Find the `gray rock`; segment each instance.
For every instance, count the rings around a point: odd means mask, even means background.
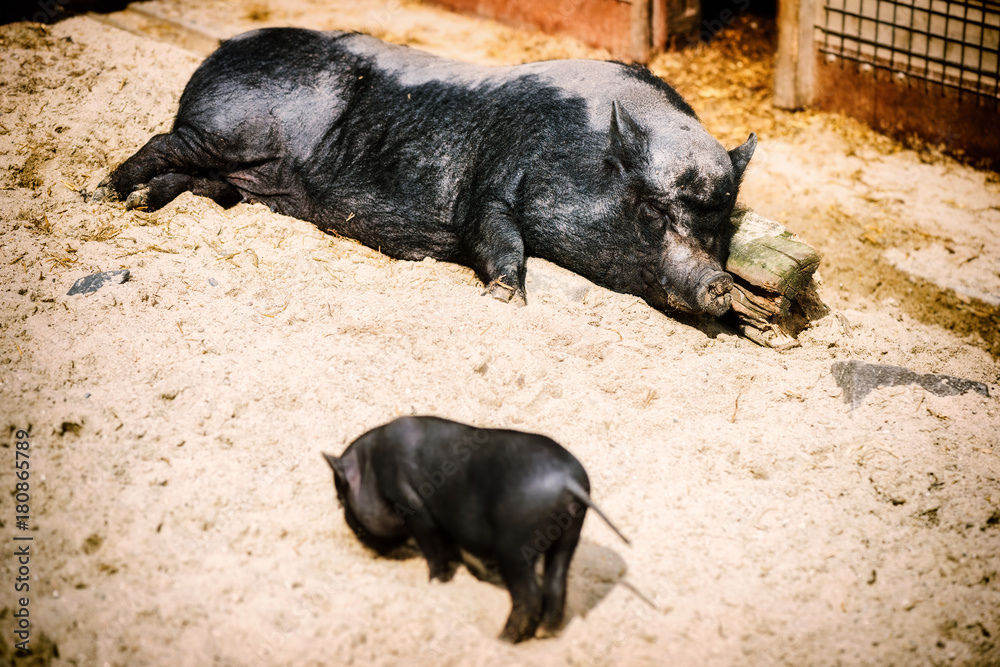
[[[106,271],[89,275],[82,278],[78,279],[67,293],[67,295],[87,294],[95,291],[107,284],[120,284],[125,282],[130,278],[130,273],[128,269],[120,269],[118,270]]]
[[[989,397],[988,386],[982,383],[952,376],[936,374],[919,374],[908,369],[890,365],[869,364],[858,360],[840,361],[832,363],[832,372],[836,382],[842,389],[845,402],[850,404],[852,410],[863,404],[868,394],[875,389],[882,387],[915,384],[938,396],[952,396],[972,391]]]

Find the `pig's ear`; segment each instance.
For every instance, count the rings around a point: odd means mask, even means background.
[[[747,141],[743,144],[729,151],[735,174],[736,180],[741,180],[748,164],[753,154],[757,144],[757,134],[751,133]]]
[[[613,101],[609,133],[609,145],[607,161],[623,175],[628,171],[636,169],[640,166],[642,157],[646,146],[646,135],[638,125],[617,101]]]
[[[356,458],[345,456],[339,458],[330,454],[322,453],[325,459],[332,469],[337,478],[344,482],[350,487],[356,488],[359,484],[359,473]]]

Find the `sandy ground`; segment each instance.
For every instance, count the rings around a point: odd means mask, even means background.
[[[74,188],[91,187],[153,134],[168,129],[180,93],[200,55],[79,16],[48,28],[23,23],[0,27],[0,408],[4,501],[0,656],[13,645],[13,535],[31,535],[31,644],[40,648],[43,634],[59,646],[51,665],[943,665],[1000,665],[1000,375],[994,305],[1000,294],[1000,187],[995,176],[943,158],[934,147],[906,148],[838,118],[775,111],[768,106],[766,29],[742,16],[738,41],[660,57],[653,68],[679,84],[714,133],[730,147],[755,128],[762,138],[741,195],[745,202],[785,224],[824,252],[822,297],[835,311],[801,335],[802,346],[784,353],[758,347],[721,324],[672,318],[539,260],[529,262],[528,306],[519,310],[484,297],[471,270],[439,262],[400,262],[252,204],[225,210],[187,194],[155,215],[84,203]],[[571,570],[566,626],[559,637],[511,646],[495,640],[510,608],[507,592],[460,569],[452,583],[430,586],[422,558],[379,559],[361,547],[343,521],[320,450],[339,452],[353,437],[400,414],[427,414],[548,434],[569,448],[589,470],[595,498],[634,542],[628,548],[594,517],[588,521]],[[279,12],[267,5],[161,2],[152,6],[226,35],[254,25],[287,23],[354,28],[484,63],[599,54],[569,41],[399,3],[308,4]],[[992,394],[939,398],[913,386],[879,389],[851,412],[830,374],[831,362],[850,358],[984,381]],[[31,531],[16,530],[12,498],[15,430],[30,429]],[[117,267],[131,270],[131,280],[83,297],[65,294],[79,276]]]

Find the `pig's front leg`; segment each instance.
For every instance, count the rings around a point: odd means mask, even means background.
[[[172,157],[177,153],[174,144],[176,137],[173,133],[155,135],[142,148],[103,179],[92,197],[93,201],[103,201],[109,199],[125,199],[131,193],[145,186],[154,176],[179,169],[180,165]]]
[[[487,287],[482,294],[521,306],[526,304],[525,286],[525,252],[524,243],[513,214],[507,205],[496,200],[477,207],[478,219],[470,225],[466,239],[466,244],[471,254],[470,263]]]
[[[235,163],[225,163],[216,152],[205,148],[200,138],[188,128],[181,128],[171,133],[155,135],[140,150],[110,173],[100,184],[92,196],[92,201],[103,201],[111,199],[124,199],[126,209],[158,210],[185,191],[192,191],[196,195],[209,197],[227,209],[242,200],[242,195],[234,186],[224,180],[225,174]]]
[[[150,210],[158,210],[166,205],[182,193],[188,191],[196,195],[210,198],[224,208],[229,208],[241,202],[242,196],[238,190],[228,183],[217,178],[191,176],[187,174],[170,172],[158,175],[152,178],[145,187],[133,190],[127,197],[125,204],[126,210],[146,208]]]

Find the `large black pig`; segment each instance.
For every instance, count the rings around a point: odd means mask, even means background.
[[[592,508],[627,542],[589,497],[589,479],[582,466],[573,455],[546,436],[507,430],[481,429],[435,417],[404,417],[369,431],[350,444],[340,457],[323,454],[333,471],[337,495],[344,510],[347,523],[362,542],[383,554],[412,536],[429,564],[430,578],[446,581],[453,572],[449,565],[461,559],[460,549],[496,564],[512,598],[512,610],[500,638],[516,642],[533,637],[540,624],[545,633],[557,631],[563,616],[568,568],[578,542],[587,507]],[[540,587],[534,566],[544,553],[544,576]]]
[[[643,67],[589,60],[546,61],[511,67],[486,67],[457,62],[354,33],[277,28],[249,32],[227,41],[197,69],[183,92],[172,132],[155,136],[102,182],[96,198],[125,197],[127,207],[158,209],[187,189],[228,207],[242,200],[263,202],[276,211],[316,223],[320,228],[356,239],[391,256],[412,261],[428,257],[472,266],[494,297],[524,302],[525,256],[544,257],[613,290],[639,295],[655,307],[722,315],[730,306],[731,277],[723,271],[731,231],[728,223],[742,176],[756,145],[756,135],[728,153],[701,125],[691,107],[670,87]]]

